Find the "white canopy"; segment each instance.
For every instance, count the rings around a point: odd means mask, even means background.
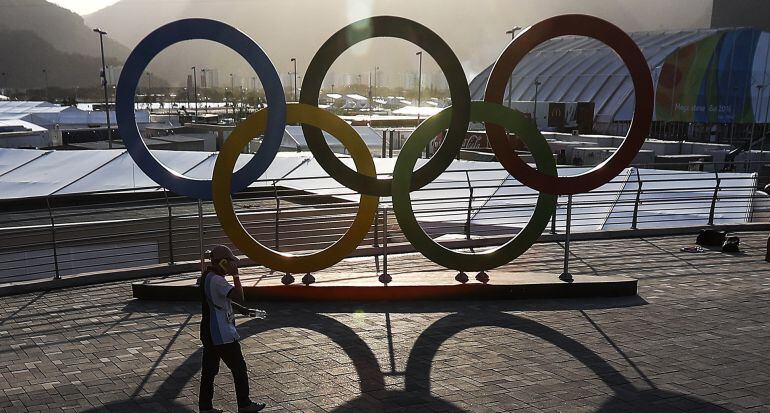
[[[637,218],[639,228],[706,225],[718,179],[714,173],[628,168],[610,182],[592,192],[573,196],[573,218],[572,227],[574,231],[596,231],[629,228],[639,187],[642,182]],[[433,236],[459,233],[468,218],[469,197],[472,186],[471,225],[475,228],[484,227],[483,233],[515,234],[527,223],[539,193],[520,184],[496,163],[468,161],[454,161],[451,166],[434,181],[421,190],[412,193],[412,205],[420,221]],[[117,190],[132,191],[157,191],[157,186],[136,165],[125,150],[53,151],[12,149],[0,149],[0,199],[14,199]],[[360,196],[329,177],[309,152],[280,153],[260,180],[251,187],[270,186],[275,180],[280,186],[357,202]],[[716,224],[742,223],[750,220],[756,175],[747,173],[720,173],[714,220]],[[216,152],[153,151],[154,155],[166,166],[189,177],[209,180],[216,160]],[[375,164],[381,179],[392,173],[396,158],[375,158]],[[563,230],[568,197],[559,197],[557,226]],[[582,168],[559,168],[560,176],[584,172]],[[243,154],[237,161],[237,169],[247,162],[252,155]],[[343,155],[340,160],[354,169],[352,159]],[[390,198],[381,198],[382,206],[390,206]],[[419,159],[417,168],[427,161]]]

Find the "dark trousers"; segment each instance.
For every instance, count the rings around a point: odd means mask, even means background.
[[[233,376],[238,407],[243,407],[248,406],[251,402],[249,396],[249,386],[247,368],[239,342],[229,343],[229,344],[214,346],[203,346],[202,371],[199,398],[199,406],[200,410],[208,410],[213,408],[212,403],[214,388],[214,379],[219,371],[220,360],[222,360],[230,370]]]

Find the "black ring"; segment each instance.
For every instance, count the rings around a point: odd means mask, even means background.
[[[423,25],[405,18],[390,16],[377,16],[355,22],[343,28],[328,39],[317,52],[311,61],[302,84],[300,99],[301,103],[317,106],[321,85],[329,69],[337,58],[350,47],[364,40],[380,37],[391,37],[403,39],[421,47],[434,58],[446,76],[452,100],[452,116],[447,135],[431,159],[414,173],[411,189],[416,190],[426,185],[435,179],[448,168],[461,148],[467,131],[470,117],[470,94],[467,80],[460,61],[448,45],[435,33]],[[392,180],[365,176],[353,170],[340,161],[327,144],[320,129],[303,123],[302,127],[310,150],[323,169],[344,186],[365,195],[380,196],[390,196]]]

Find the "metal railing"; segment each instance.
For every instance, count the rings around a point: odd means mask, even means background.
[[[0,283],[67,277],[93,272],[123,270],[201,260],[204,248],[217,243],[229,243],[217,220],[212,203],[178,196],[156,187],[0,201],[0,263],[4,270],[0,275]],[[702,173],[684,175],[675,171],[632,168],[603,187],[586,194],[558,197],[557,211],[545,233],[563,237],[566,232],[588,236],[623,231],[632,237],[634,231],[731,225],[736,226],[770,222],[770,200],[757,187],[770,179],[754,174]],[[480,247],[502,244],[525,225],[532,213],[538,194],[509,177],[496,163],[494,168],[446,171],[437,181],[412,194],[412,205],[424,231],[453,247]],[[288,252],[311,251],[328,247],[349,228],[358,207],[358,194],[340,186],[327,176],[296,178],[286,176],[281,179],[257,182],[252,188],[234,197],[235,209],[244,226],[253,237],[269,247]],[[389,198],[382,198],[375,224],[355,254],[383,256],[382,268],[377,262],[379,274],[388,274],[387,255],[411,250],[409,244],[400,230]],[[568,249],[565,253],[565,271],[568,275]],[[568,168],[560,169],[561,176],[569,174]]]

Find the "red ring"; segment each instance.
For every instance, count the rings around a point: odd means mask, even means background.
[[[651,74],[646,59],[637,45],[626,33],[616,26],[602,19],[585,15],[561,15],[544,20],[525,30],[510,43],[495,63],[489,77],[485,92],[485,102],[502,104],[509,77],[522,58],[540,44],[556,37],[568,35],[580,35],[590,37],[603,42],[617,53],[629,70],[634,86],[636,103],[629,131],[624,141],[611,157],[601,164],[580,175],[552,177],[539,172],[518,157],[508,141],[505,129],[497,125],[489,123],[485,124],[490,143],[499,161],[511,175],[524,184],[536,190],[555,195],[567,195],[587,192],[597,188],[610,181],[632,162],[644,142],[652,121],[654,92]]]

